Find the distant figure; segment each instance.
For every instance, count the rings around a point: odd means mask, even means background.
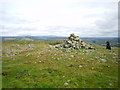
[[[111,47],[109,42],[107,40],[106,45],[106,49],[112,50],[111,49]]]

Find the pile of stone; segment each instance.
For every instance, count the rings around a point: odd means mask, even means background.
[[[80,36],[75,36],[74,34],[70,34],[70,38],[69,36],[67,40],[66,38],[63,43],[55,45],[54,47],[57,48],[61,49],[64,48],[69,48],[78,49],[83,48],[90,49],[94,49],[94,47],[90,44],[88,44],[82,41],[79,37]]]

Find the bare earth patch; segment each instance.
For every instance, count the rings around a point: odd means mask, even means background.
[[[17,38],[4,38],[4,40],[15,40]]]

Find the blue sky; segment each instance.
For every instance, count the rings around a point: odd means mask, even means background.
[[[80,36],[81,37],[117,37],[118,35],[118,1],[120,0],[0,0],[0,31],[2,36],[14,36],[31,35],[35,36],[48,35],[65,36],[69,36],[70,33],[75,33],[75,34]]]

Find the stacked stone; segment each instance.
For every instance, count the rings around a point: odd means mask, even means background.
[[[75,36],[74,34],[70,34],[70,38],[69,36],[68,39],[64,40],[65,41],[61,44],[55,45],[55,48],[72,48],[76,49],[85,48],[91,49],[94,48],[90,45],[83,42],[79,37],[80,36]]]

